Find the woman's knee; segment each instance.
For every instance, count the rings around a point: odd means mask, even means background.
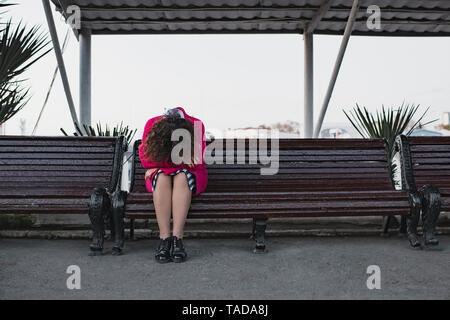
[[[166,175],[162,173],[161,173],[157,175],[155,185],[155,191],[159,190],[160,189],[164,189],[171,188],[171,177]]]
[[[187,177],[185,173],[183,172],[179,172],[181,173],[176,174],[173,179],[174,188],[185,188],[189,189],[189,186]]]

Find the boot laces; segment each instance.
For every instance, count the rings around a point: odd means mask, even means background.
[[[181,238],[173,237],[173,244],[174,248],[181,249],[182,251],[183,247],[183,243]]]
[[[160,242],[160,243],[158,247],[158,251],[163,251],[167,252],[170,251],[170,243],[169,238],[165,239],[161,239]]]

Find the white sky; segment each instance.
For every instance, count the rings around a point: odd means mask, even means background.
[[[167,35],[149,36],[93,36],[92,122],[115,124],[121,121],[141,131],[147,119],[163,112],[164,107],[183,106],[187,112],[203,120],[208,129],[222,129],[273,123],[286,120],[303,121],[303,43],[301,35]],[[440,118],[441,112],[450,111],[450,38],[403,38],[361,37],[353,36],[350,41],[325,122],[347,122],[342,110],[351,108],[357,103],[373,110],[382,106],[399,105],[404,101],[421,105],[423,110],[430,105],[429,119]],[[55,56],[52,52],[32,68],[28,74],[32,88],[33,97],[28,105],[6,124],[6,134],[20,134],[20,118],[26,119],[26,134],[30,134],[40,112],[56,63]],[[341,36],[315,36],[315,119],[318,115],[341,41]],[[59,74],[37,133],[39,135],[60,135],[59,127],[72,130],[71,119]],[[30,24],[39,24],[47,31],[41,0],[15,0],[19,4],[8,11],[17,23],[20,19]],[[72,34],[70,43],[64,56],[74,99],[78,106],[78,43]],[[54,12],[61,43],[67,29],[59,14]]]

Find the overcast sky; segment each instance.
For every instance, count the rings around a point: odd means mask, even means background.
[[[92,65],[92,121],[113,124],[123,121],[141,132],[147,119],[162,113],[165,107],[183,106],[187,112],[203,120],[207,128],[223,129],[257,125],[289,120],[303,121],[303,35],[164,35],[141,36],[93,36],[92,43],[93,58]],[[373,110],[384,106],[399,105],[404,101],[421,105],[423,110],[430,105],[429,119],[440,118],[441,112],[450,111],[450,37],[432,38],[363,37],[353,36],[350,41],[325,122],[347,122],[342,110],[351,108],[357,103]],[[6,124],[6,134],[20,134],[20,119],[26,119],[26,134],[30,134],[40,112],[56,63],[55,56],[52,52],[28,72],[33,96],[28,105]],[[341,41],[341,36],[315,36],[315,119],[318,115]],[[59,127],[72,130],[71,118],[59,75],[38,129],[37,135],[60,135]],[[20,4],[9,11],[16,22],[22,19],[30,25],[39,24],[47,31],[41,0],[15,0]],[[76,105],[78,105],[78,43],[72,33],[70,42],[64,56]],[[61,43],[67,29],[59,14],[54,12]]]

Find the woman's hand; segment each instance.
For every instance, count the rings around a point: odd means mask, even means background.
[[[193,163],[191,163],[189,164],[186,165],[191,169],[194,169],[195,168],[195,164]]]
[[[154,172],[158,169],[154,168],[151,168],[153,169],[148,169],[145,174],[145,180],[146,180],[151,177],[151,176],[153,173]]]

